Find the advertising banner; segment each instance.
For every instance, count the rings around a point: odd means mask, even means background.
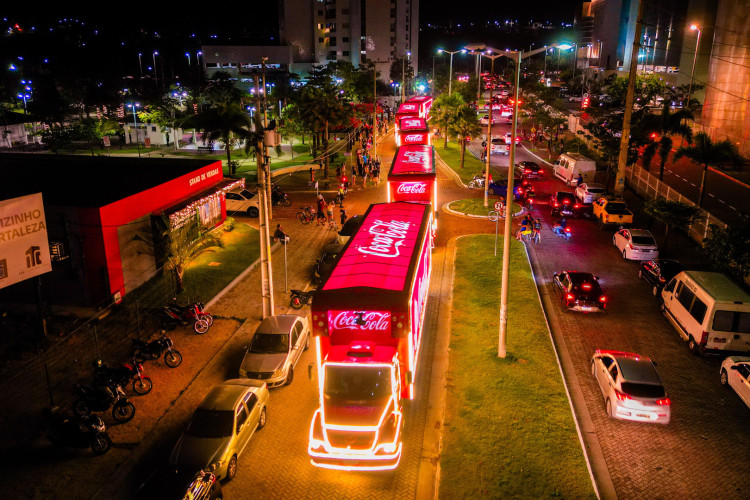
[[[44,210],[41,192],[31,195],[0,201],[0,289],[30,278],[43,274],[52,270]]]

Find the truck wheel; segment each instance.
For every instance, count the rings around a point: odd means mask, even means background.
[[[700,354],[700,347],[699,345],[692,336],[691,336],[688,341],[688,348],[690,352],[696,356]]]

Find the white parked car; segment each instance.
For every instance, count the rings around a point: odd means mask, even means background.
[[[245,189],[236,189],[225,193],[226,204],[226,208],[228,215],[237,212],[244,212],[250,217],[254,218],[259,216],[259,208],[256,193]]]
[[[512,134],[511,132],[507,132],[504,136],[504,140],[506,144],[511,144],[512,138]],[[523,138],[521,135],[517,135],[516,138],[516,145],[521,144]]]
[[[653,236],[649,231],[640,229],[622,229],[613,235],[613,243],[622,254],[624,259],[635,260],[652,260],[658,258],[659,253],[657,244]]]
[[[726,358],[722,363],[720,371],[720,381],[725,386],[731,387],[745,403],[750,408],[750,357],[732,356]]]
[[[480,119],[480,124],[483,125],[488,125],[490,120],[489,115],[483,115]],[[494,116],[492,119],[492,124],[496,123],[495,122]]]
[[[605,400],[606,412],[609,417],[635,421],[668,424],[671,416],[671,402],[656,370],[655,364],[648,358],[635,353],[607,350],[597,350],[592,358],[591,369]]]
[[[576,187],[575,194],[580,201],[585,204],[593,203],[594,200],[597,199],[605,194],[605,186],[601,184],[591,183],[584,183]]]
[[[265,318],[257,328],[252,340],[245,353],[239,371],[240,377],[264,381],[268,387],[274,387],[291,384],[294,376],[294,368],[302,356],[302,352],[308,349],[310,345],[310,324],[307,316],[285,315],[278,315]]]

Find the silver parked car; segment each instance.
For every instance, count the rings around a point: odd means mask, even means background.
[[[258,327],[242,361],[239,371],[240,376],[264,381],[270,387],[274,387],[291,384],[294,374],[294,368],[301,357],[303,350],[307,350],[310,345],[310,324],[308,318],[304,316],[288,315],[278,315],[265,318]]]
[[[266,423],[266,407],[269,395],[265,382],[243,379],[231,379],[213,388],[196,410],[187,427],[173,449],[169,464],[181,470],[208,470],[214,473],[218,479],[230,480],[236,475],[238,458],[249,442],[255,431],[264,427]]]
[[[592,358],[591,369],[605,399],[606,410],[608,417],[643,422],[669,423],[671,412],[671,402],[652,361],[647,357],[628,352],[608,350],[597,350]]]

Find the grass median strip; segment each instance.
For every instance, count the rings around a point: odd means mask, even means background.
[[[487,216],[490,211],[494,211],[494,203],[500,199],[497,197],[489,197],[489,207],[484,207],[484,198],[472,198],[453,201],[449,205],[450,209],[461,213],[473,215]],[[517,213],[521,210],[521,206],[513,202],[511,209],[512,213]]]
[[[450,141],[447,148],[443,148],[443,140],[438,138],[434,140],[433,144],[437,153],[440,157],[461,179],[463,183],[468,184],[475,174],[484,172],[485,164],[471,154],[467,149],[464,159],[464,167],[460,169],[460,157],[461,153],[460,146]]]
[[[458,239],[455,263],[447,402],[441,459],[440,498],[539,498],[557,496],[568,498],[595,498],[578,437],[523,246],[515,240],[511,242],[509,312],[506,359],[497,358],[501,256],[493,257],[494,235],[478,235]]]

